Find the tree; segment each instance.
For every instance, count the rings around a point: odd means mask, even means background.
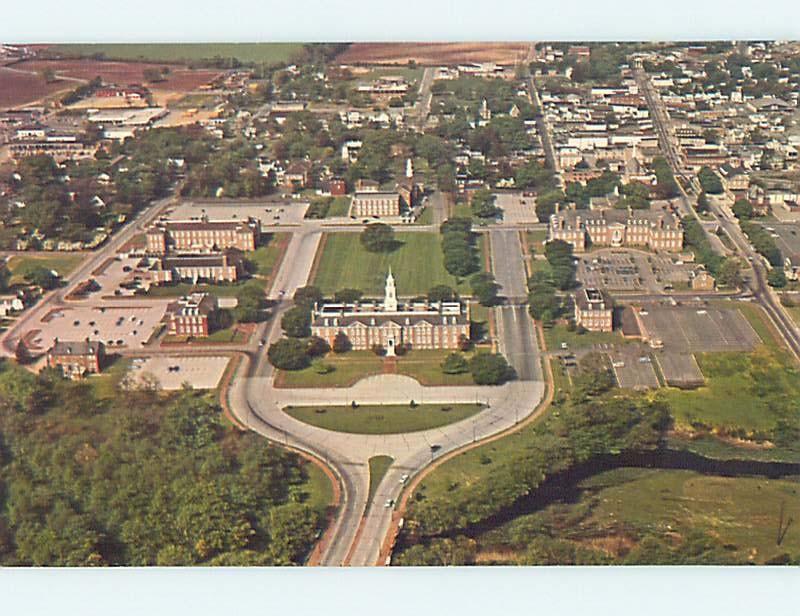
[[[234,318],[239,322],[255,322],[259,321],[263,318],[264,300],[264,294],[262,289],[256,284],[250,284],[248,283],[239,290],[236,295],[237,299],[237,306],[233,309]]]
[[[719,269],[718,276],[718,280],[721,285],[734,288],[742,286],[741,266],[740,261],[734,257],[726,257],[723,261]]]
[[[310,333],[311,314],[307,309],[301,306],[295,306],[286,312],[281,319],[281,327],[286,335],[293,338],[301,338],[308,337]]]
[[[699,181],[704,192],[711,194],[719,194],[723,192],[723,187],[719,176],[710,168],[705,166],[700,169],[697,175]]]
[[[783,269],[777,267],[773,267],[769,272],[767,277],[767,281],[769,285],[775,288],[784,288],[787,284],[787,279],[785,273]]]
[[[304,286],[306,287],[301,287],[296,290],[293,299],[295,305],[304,307],[310,310],[314,305],[321,302],[323,298],[323,295],[319,288],[315,286]]]
[[[11,273],[9,269],[5,263],[0,263],[0,292],[5,292],[8,288],[9,281],[11,277]]]
[[[437,285],[428,290],[427,296],[428,302],[450,302],[455,301],[458,299],[455,291],[450,287],[446,285]]]
[[[209,330],[212,331],[224,330],[232,326],[234,322],[233,314],[231,310],[218,308],[209,314]]]
[[[495,206],[495,196],[488,188],[481,188],[473,193],[470,204],[472,213],[479,218],[494,218],[502,211]]]
[[[482,272],[473,276],[470,280],[470,284],[474,295],[482,306],[492,306],[497,303],[499,287],[495,280],[494,276],[488,272]]]
[[[732,208],[734,215],[741,220],[748,220],[753,217],[753,207],[749,200],[745,199],[737,199]]]
[[[454,352],[448,355],[442,364],[442,371],[446,374],[451,374],[449,375],[466,373],[469,369],[468,363],[462,354]]]
[[[318,357],[323,356],[331,350],[330,346],[326,340],[317,336],[313,336],[309,339],[306,352],[311,357]]]
[[[388,252],[396,249],[398,243],[395,237],[393,228],[389,225],[382,223],[372,223],[365,227],[360,236],[360,240],[365,249],[371,252]]]
[[[298,339],[288,338],[283,338],[270,345],[268,352],[268,358],[271,364],[277,368],[285,370],[300,370],[305,368],[311,363],[307,352],[307,344]]]
[[[561,290],[567,290],[574,286],[576,267],[573,261],[573,248],[571,244],[562,240],[554,240],[549,242],[545,246],[545,255],[547,260],[551,267],[551,278],[555,286]]]
[[[333,352],[339,354],[347,352],[352,349],[352,345],[347,335],[343,331],[339,331],[334,338],[332,348]]]
[[[696,208],[697,213],[703,213],[709,211],[709,205],[707,196],[705,191],[701,191],[697,199]]]
[[[161,68],[152,67],[148,67],[143,70],[143,74],[144,80],[152,83],[164,81],[164,74]]]
[[[555,205],[560,202],[566,200],[566,197],[562,191],[558,190],[553,190],[537,196],[536,200],[535,211],[540,222],[548,222],[552,214],[555,213]]]
[[[472,375],[473,379],[477,385],[500,385],[514,378],[516,374],[514,370],[507,362],[505,358],[500,354],[495,354],[487,352],[479,352],[470,359],[469,364],[469,368]]]
[[[32,285],[38,286],[45,290],[50,290],[56,288],[59,284],[60,280],[58,275],[52,270],[43,266],[39,266],[26,273],[24,277],[27,282]]]
[[[362,298],[363,294],[362,290],[351,288],[345,288],[334,293],[334,298],[337,303],[343,303],[350,304],[358,302]]]
[[[27,346],[21,337],[17,344],[15,351],[15,358],[17,362],[21,365],[27,365],[32,359],[30,352]]]

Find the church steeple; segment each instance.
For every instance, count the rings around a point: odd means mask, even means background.
[[[386,280],[385,288],[384,307],[384,312],[397,312],[398,309],[398,305],[396,293],[395,281],[390,268]]]

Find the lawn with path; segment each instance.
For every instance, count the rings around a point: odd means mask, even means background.
[[[320,406],[286,407],[284,411],[296,419],[315,426],[333,431],[357,434],[398,434],[426,430],[451,424],[473,416],[485,407],[479,404],[420,404],[413,406],[404,403],[403,405],[380,405],[346,406]]]

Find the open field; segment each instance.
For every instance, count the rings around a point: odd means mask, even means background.
[[[244,63],[256,62],[275,63],[286,62],[303,49],[303,43],[173,43],[145,44],[102,43],[98,44],[65,44],[50,46],[51,50],[72,55],[89,55],[102,54],[109,59],[126,60],[138,60],[162,62],[189,62],[218,57],[234,58]]]
[[[32,60],[15,65],[19,69],[36,72],[46,69],[52,69],[58,75],[89,81],[99,75],[105,82],[123,85],[145,82],[144,71],[149,68],[163,68],[163,64],[140,62],[127,62],[99,61],[87,59],[75,60]],[[149,88],[155,91],[190,91],[210,82],[220,75],[220,71],[212,69],[200,69],[194,70],[179,66],[169,66],[169,72],[163,81],[147,84]],[[65,82],[68,88],[74,88],[78,83]]]
[[[399,294],[404,297],[424,294],[433,286],[441,284],[457,287],[464,293],[469,293],[469,285],[465,282],[458,286],[456,279],[444,269],[443,256],[438,235],[423,233],[397,233],[396,238],[401,243],[400,247],[389,253],[370,253],[362,246],[356,234],[339,233],[326,235],[324,248],[314,282],[326,295],[347,287],[360,289],[368,296],[382,296],[386,275],[390,267],[395,277]]]
[[[392,457],[384,455],[377,456],[374,456],[369,459],[369,481],[368,502],[371,503],[378,486],[394,460]]]
[[[430,405],[421,404],[414,407],[407,405],[363,405],[354,409],[349,406],[302,407],[287,407],[284,411],[296,419],[324,429],[355,434],[393,434],[419,431],[444,426],[467,418],[479,412],[484,406],[477,404]]]
[[[336,58],[336,62],[344,64],[350,63],[377,64],[407,64],[410,60],[427,65],[454,64],[472,62],[494,62],[498,64],[512,65],[528,57],[532,47],[531,43],[488,42],[476,43],[398,43],[354,43]]]
[[[12,275],[10,284],[16,284],[23,283],[25,275],[40,267],[56,271],[62,277],[67,277],[87,255],[80,253],[55,253],[51,256],[25,256],[16,255],[11,257],[8,262],[8,268]]]
[[[628,553],[635,557],[644,536],[655,538],[671,547],[678,547],[702,533],[718,544],[718,552],[740,563],[752,562],[762,564],[782,554],[797,555],[800,551],[800,528],[790,523],[781,544],[776,544],[782,506],[784,510],[783,524],[800,512],[800,483],[791,479],[772,480],[752,477],[727,477],[703,475],[692,471],[621,468],[598,474],[577,484],[577,497],[551,504],[536,512],[522,516],[478,538],[479,545],[493,548],[496,553],[501,546],[510,550],[509,561],[516,561],[516,553],[524,550],[526,544],[548,529],[546,540],[563,540],[596,553],[601,558],[623,559]]]
[[[44,78],[37,74],[32,74],[15,70],[11,68],[0,67],[0,107],[13,107],[25,105],[36,101],[56,92],[73,88],[78,84],[70,81],[58,80],[48,84]]]
[[[698,353],[696,358],[706,382],[705,386],[690,392],[677,389],[664,389],[660,394],[669,402],[673,415],[679,423],[688,424],[695,422],[717,427],[741,428],[749,432],[771,430],[780,418],[792,418],[796,423],[798,410],[796,402],[800,397],[800,374],[784,353],[760,345],[754,352]]]

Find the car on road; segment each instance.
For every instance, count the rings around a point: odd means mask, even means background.
[[[408,474],[404,474],[400,477],[399,481],[401,484],[405,484],[409,477],[409,475]]]
[[[394,500],[392,499],[387,499],[384,505],[385,508],[390,508],[394,506]]]

